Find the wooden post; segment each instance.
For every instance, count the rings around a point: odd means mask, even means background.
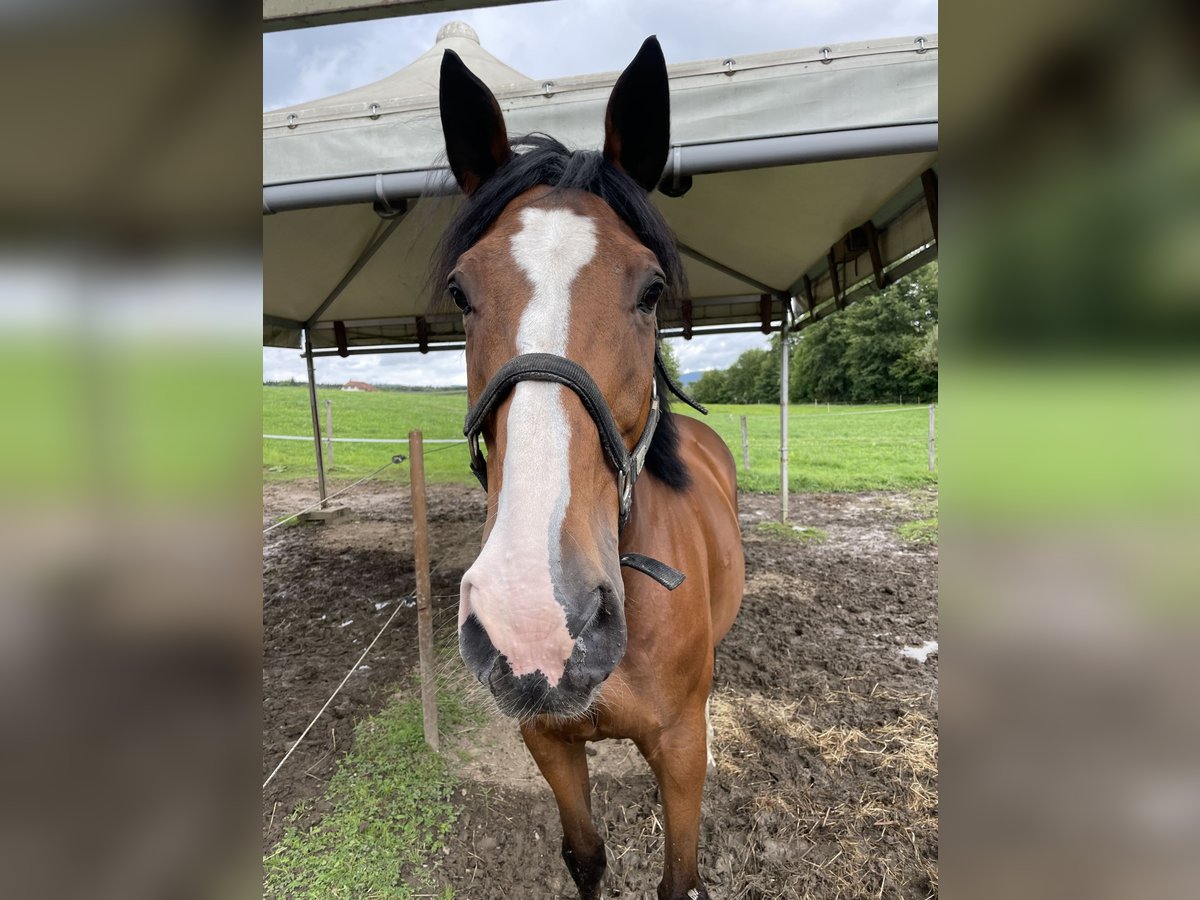
[[[929,411],[928,453],[928,467],[930,472],[935,471],[935,406],[930,404]]]
[[[743,414],[740,419],[742,442],[743,468],[749,472],[750,466],[748,436],[747,417]]]
[[[414,530],[414,552],[421,686],[424,732],[426,741],[436,752],[439,748],[435,673],[431,603],[429,544],[423,456],[423,436],[420,430],[412,430],[409,435],[412,510]]]
[[[333,436],[332,421],[331,400],[326,398],[326,440],[328,464],[331,469],[334,463],[333,448]]]

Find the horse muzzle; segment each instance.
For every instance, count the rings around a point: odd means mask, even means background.
[[[460,653],[470,673],[491,692],[504,714],[524,720],[541,715],[576,717],[588,712],[597,692],[624,655],[627,636],[621,587],[606,579],[591,589],[574,596],[561,605],[557,598],[548,600],[558,606],[558,617],[545,608],[545,602],[535,605],[516,593],[508,598],[502,619],[480,607],[488,603],[480,588],[480,579],[469,572],[463,579],[459,634]]]

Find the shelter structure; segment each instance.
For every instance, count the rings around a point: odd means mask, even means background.
[[[937,257],[937,36],[928,34],[670,65],[672,151],[654,200],[677,235],[689,284],[689,297],[659,320],[662,336],[689,338],[705,334],[802,329]],[[315,442],[319,436],[312,360],[324,356],[462,349],[465,336],[460,315],[429,309],[428,261],[453,208],[456,187],[444,165],[437,90],[442,51],[452,49],[496,94],[511,133],[547,132],[571,147],[596,149],[602,145],[605,104],[619,72],[545,79],[530,78],[487,53],[470,27],[458,22],[443,26],[432,49],[389,77],[346,93],[263,114],[264,346],[303,348],[308,365]],[[781,404],[781,473],[785,516],[787,481],[787,405]],[[787,354],[783,355],[781,399],[786,397]],[[322,499],[325,493],[319,442],[316,451]]]
[[[533,0],[263,0],[263,31],[270,32],[395,17],[449,12],[469,8],[509,5],[537,1]]]

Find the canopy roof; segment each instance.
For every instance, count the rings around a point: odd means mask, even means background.
[[[672,151],[661,188],[652,196],[679,238],[689,281],[689,300],[660,323],[665,335],[755,329],[788,314],[798,328],[853,299],[855,286],[878,287],[936,254],[937,35],[837,45],[670,65]],[[339,95],[263,114],[264,202],[264,344],[297,348],[306,325],[316,348],[457,346],[464,338],[460,316],[426,312],[428,260],[455,201],[426,195],[454,192],[444,166],[436,84],[442,52],[451,48],[496,94],[511,134],[547,132],[572,147],[596,149],[602,144],[605,105],[618,73],[533,80],[486,53],[468,25],[453,23],[442,28],[434,47],[403,69],[380,81]]]

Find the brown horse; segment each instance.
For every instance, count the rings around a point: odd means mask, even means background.
[[[707,898],[697,867],[700,809],[708,756],[706,713],[716,645],[730,629],[743,598],[744,564],[736,506],[736,469],[729,450],[709,426],[666,412],[667,390],[681,394],[657,362],[657,305],[677,298],[684,285],[672,234],[648,198],[664,168],[670,140],[667,70],[657,39],[649,38],[615,85],[606,114],[604,151],[573,153],[545,135],[508,140],[501,111],[491,92],[448,50],[441,65],[440,104],[448,161],[467,199],[446,232],[434,276],[464,315],[470,411],[467,422],[474,470],[489,492],[483,550],[462,579],[459,624],[461,658],[507,713],[519,719],[523,740],[554,793],[563,824],[563,857],[583,899],[599,896],[606,861],[604,845],[592,821],[585,741],[632,738],[658,779],[666,820],[665,868],[659,898]],[[476,445],[483,436],[486,462]]]

